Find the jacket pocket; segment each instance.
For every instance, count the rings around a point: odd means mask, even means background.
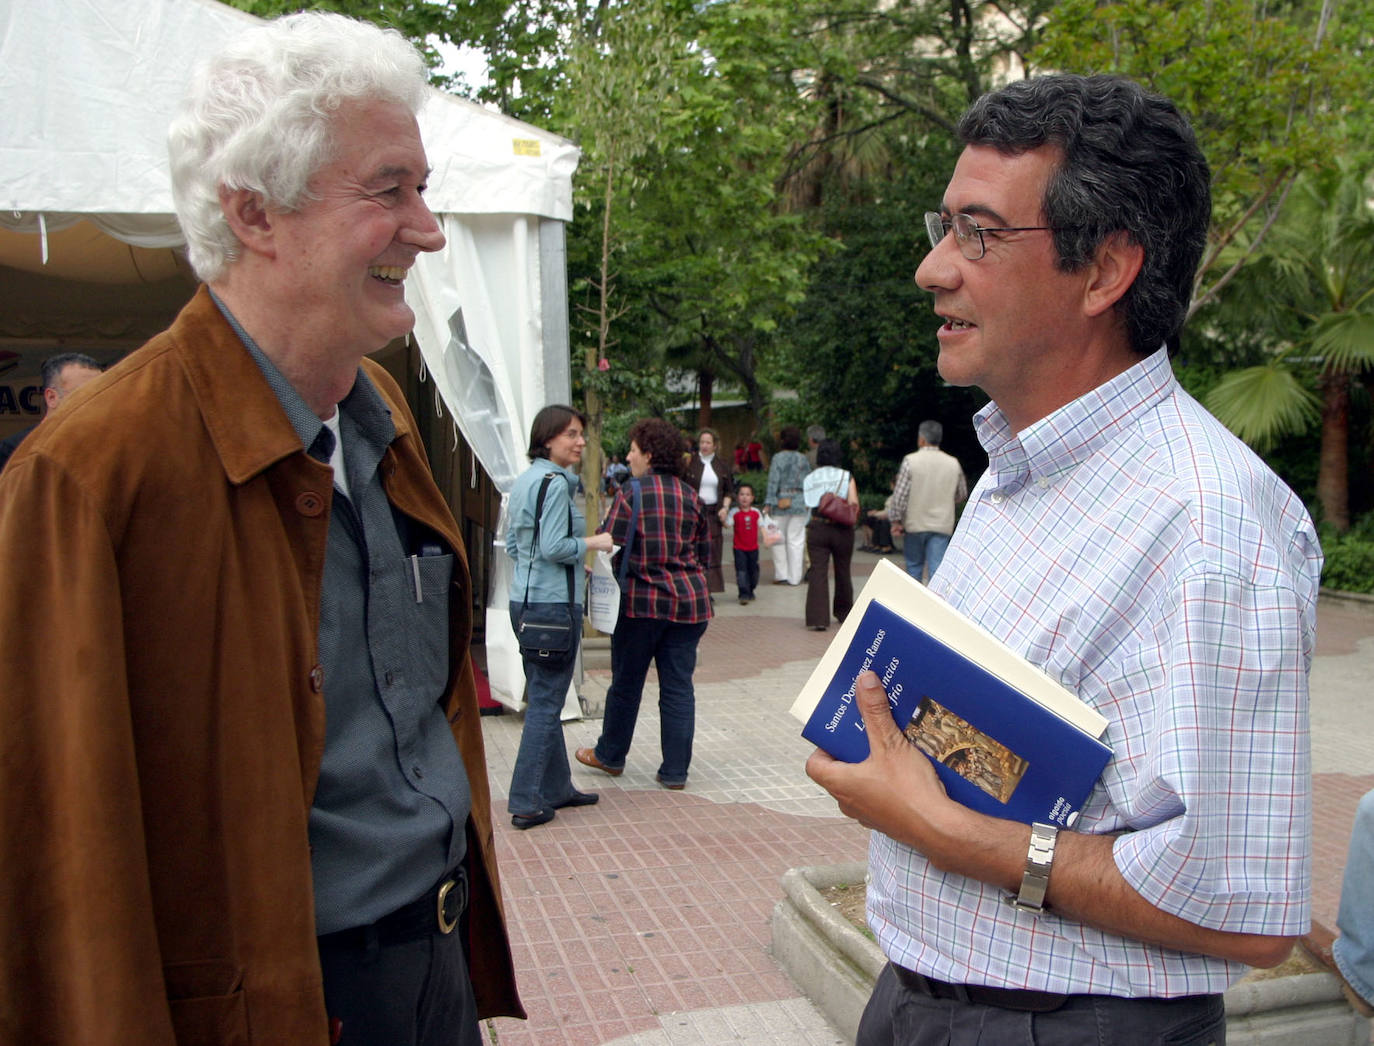
[[[171,1017],[178,1046],[247,1046],[249,1040],[245,998],[242,988],[242,969],[225,960],[205,960],[164,965],[164,976]]]

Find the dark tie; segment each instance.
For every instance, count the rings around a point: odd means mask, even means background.
[[[326,426],[322,426],[308,450],[309,456],[325,464],[330,464],[335,444],[335,437],[332,431]]]

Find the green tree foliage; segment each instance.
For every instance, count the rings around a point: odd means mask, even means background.
[[[329,11],[369,21],[387,28],[394,28],[413,42],[422,52],[431,68],[437,70],[441,62],[439,45],[461,43],[465,38],[470,16],[467,5],[454,0],[390,0],[382,4],[374,0],[251,0],[225,0],[231,5],[262,18],[270,18],[305,9]],[[461,87],[452,77],[436,71],[432,78],[436,86],[443,88]]]
[[[757,363],[782,319],[804,295],[807,269],[820,249],[822,238],[782,206],[778,185],[789,145],[798,132],[801,108],[787,73],[792,63],[781,3],[722,3],[701,7],[673,0],[611,7],[600,21],[575,36],[564,71],[569,87],[554,105],[553,126],[576,140],[583,150],[570,248],[574,317],[574,356],[588,362],[578,377],[590,400],[605,400],[608,408],[643,411],[653,405],[632,397],[652,386],[648,378],[674,367],[708,376],[725,374],[762,404]]]
[[[1112,72],[1126,74],[1176,102],[1192,121],[1212,169],[1214,205],[1210,247],[1195,281],[1193,311],[1217,300],[1224,287],[1257,252],[1299,173],[1323,164],[1342,151],[1349,127],[1345,118],[1351,107],[1363,105],[1369,69],[1347,49],[1350,36],[1332,33],[1333,3],[1302,0],[1276,6],[1266,0],[1060,0],[1033,56],[1041,66],[1079,73]]]
[[[1316,493],[1325,519],[1340,531],[1349,526],[1349,456],[1352,403],[1364,390],[1358,379],[1374,371],[1374,210],[1369,206],[1374,184],[1366,168],[1345,164],[1300,176],[1261,253],[1236,282],[1225,308],[1218,311],[1217,322],[1230,331],[1245,330],[1264,355],[1261,363],[1233,371],[1222,378],[1205,400],[1209,409],[1242,438],[1265,450],[1283,435],[1305,432],[1320,424],[1320,443]]]
[[[826,229],[842,246],[821,260],[813,273],[811,290],[787,331],[773,377],[780,386],[798,389],[799,400],[783,420],[804,425],[816,421],[843,445],[863,491],[889,491],[900,457],[916,447],[917,427],[923,419],[940,420],[946,429],[943,448],[961,459],[970,475],[977,475],[987,462],[972,432],[971,416],[987,399],[977,390],[948,387],[936,373],[938,319],[932,310],[930,296],[914,285],[914,271],[928,248],[922,215],[940,197],[959,150],[955,142],[939,132],[894,143],[892,174],[874,200],[850,200],[834,194],[824,210]]]

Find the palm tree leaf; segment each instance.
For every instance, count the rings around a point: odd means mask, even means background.
[[[1304,388],[1288,368],[1277,363],[1231,371],[1205,397],[1205,406],[1236,435],[1258,450],[1268,449],[1279,436],[1303,432],[1320,418],[1320,403],[1316,396]]]
[[[1314,353],[1325,358],[1328,367],[1336,371],[1355,372],[1374,365],[1374,314],[1364,312],[1324,313],[1315,325],[1312,342]]]

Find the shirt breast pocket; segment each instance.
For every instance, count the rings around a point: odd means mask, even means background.
[[[409,640],[413,652],[412,665],[416,680],[427,694],[435,695],[441,691],[449,676],[449,606],[455,558],[453,554],[413,556],[408,561],[415,602],[410,614]]]

